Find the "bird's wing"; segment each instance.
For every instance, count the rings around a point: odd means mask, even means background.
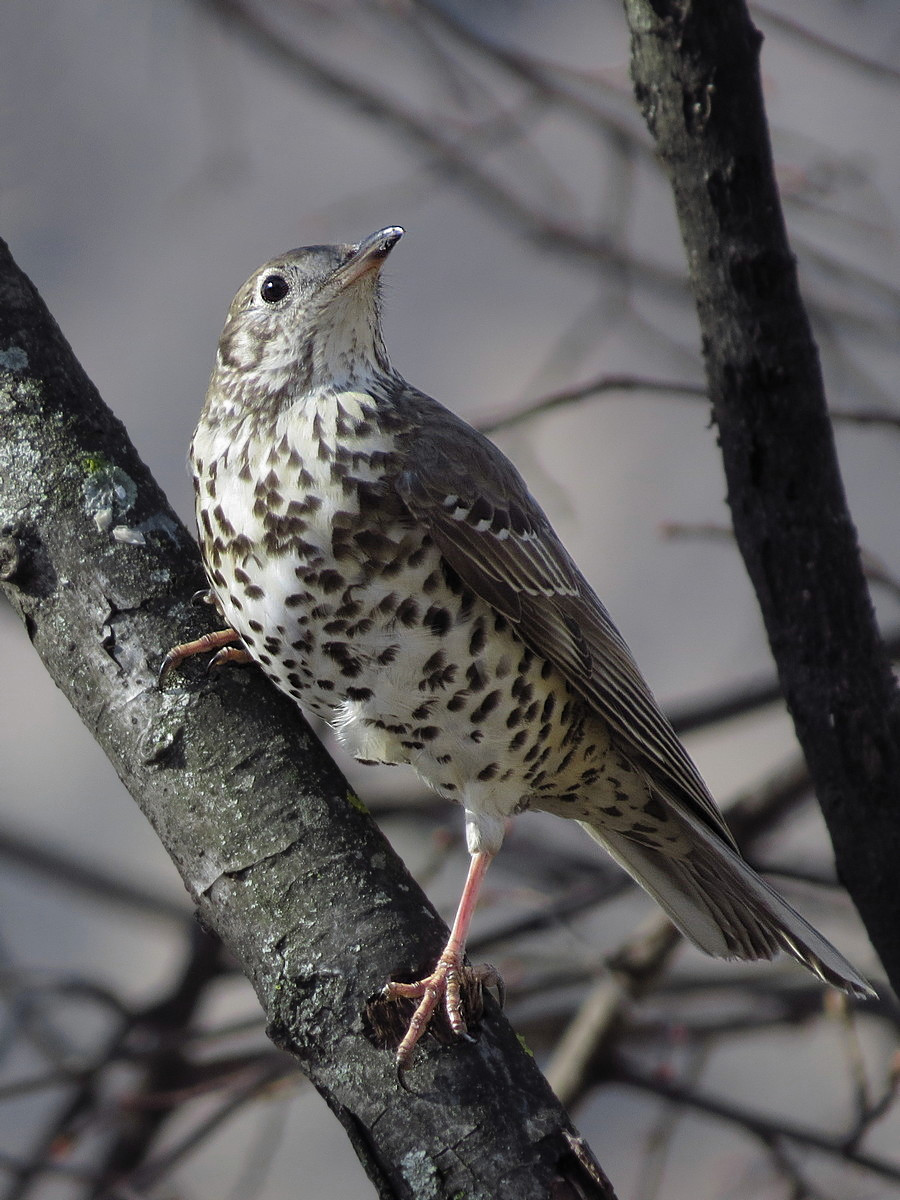
[[[659,707],[625,643],[606,610],[569,555],[514,467],[492,443],[432,400],[417,405],[418,431],[407,448],[405,467],[396,480],[397,490],[414,519],[426,526],[443,555],[464,584],[515,623],[522,638],[536,653],[553,663],[570,684],[607,723],[626,752],[643,767],[663,793],[678,799],[732,845],[732,838],[700,774]]]

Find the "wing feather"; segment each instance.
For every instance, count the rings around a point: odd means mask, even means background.
[[[433,400],[416,406],[417,393],[408,394],[408,403],[417,407],[414,438],[408,448],[407,465],[396,481],[397,490],[414,519],[426,526],[443,555],[464,584],[515,623],[523,640],[558,669],[577,693],[603,718],[623,747],[645,769],[664,794],[674,794],[731,845],[732,838],[700,774],[657,703],[628,648],[603,605],[577,567],[514,467],[492,443]]]

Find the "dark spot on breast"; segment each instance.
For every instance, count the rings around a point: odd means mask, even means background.
[[[213,511],[213,516],[223,532],[230,536],[234,534],[235,530],[230,521],[226,518],[221,505],[217,505]]]
[[[412,627],[417,624],[419,616],[419,608],[418,604],[414,598],[408,597],[401,602],[396,611],[396,618],[403,624],[408,627]]]
[[[469,641],[469,652],[473,657],[479,655],[485,647],[486,641],[486,633],[483,619],[479,618],[475,623]]]
[[[364,529],[354,533],[352,539],[355,544],[369,556],[380,561],[388,561],[396,553],[397,547],[396,543],[386,535],[377,530],[371,529]]]
[[[442,670],[448,660],[444,650],[438,650],[427,659],[423,665],[423,674],[428,675],[434,672]]]
[[[325,593],[329,594],[337,591],[345,586],[345,579],[341,573],[332,569],[325,569],[320,572],[319,577],[319,584]]]
[[[430,606],[426,612],[424,618],[424,622],[436,637],[443,637],[449,629],[452,622],[452,615],[448,609],[437,606]]]
[[[362,608],[362,602],[352,599],[351,600],[343,601],[336,610],[335,615],[341,618],[353,618],[361,612]]]
[[[483,665],[479,660],[470,664],[466,671],[466,677],[469,687],[472,692],[482,691],[487,684],[487,676]]]
[[[499,704],[501,697],[501,692],[498,690],[493,690],[484,697],[481,703],[470,715],[470,720],[474,723],[479,723],[485,719]]]

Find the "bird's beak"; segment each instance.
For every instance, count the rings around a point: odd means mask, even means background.
[[[355,282],[370,271],[378,271],[392,248],[404,234],[403,228],[395,226],[382,229],[372,234],[357,245],[345,263],[339,268],[337,275],[342,288]]]

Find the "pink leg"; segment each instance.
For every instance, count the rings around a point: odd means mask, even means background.
[[[442,997],[452,1031],[460,1037],[467,1033],[466,1023],[462,1013],[461,990],[461,975],[468,931],[476,908],[479,891],[493,855],[481,851],[471,856],[468,874],[448,941],[433,973],[424,979],[414,983],[391,982],[386,985],[383,995],[387,998],[417,999],[421,1000],[412,1017],[407,1031],[396,1052],[397,1065],[401,1070],[409,1065],[416,1045],[425,1031]]]

